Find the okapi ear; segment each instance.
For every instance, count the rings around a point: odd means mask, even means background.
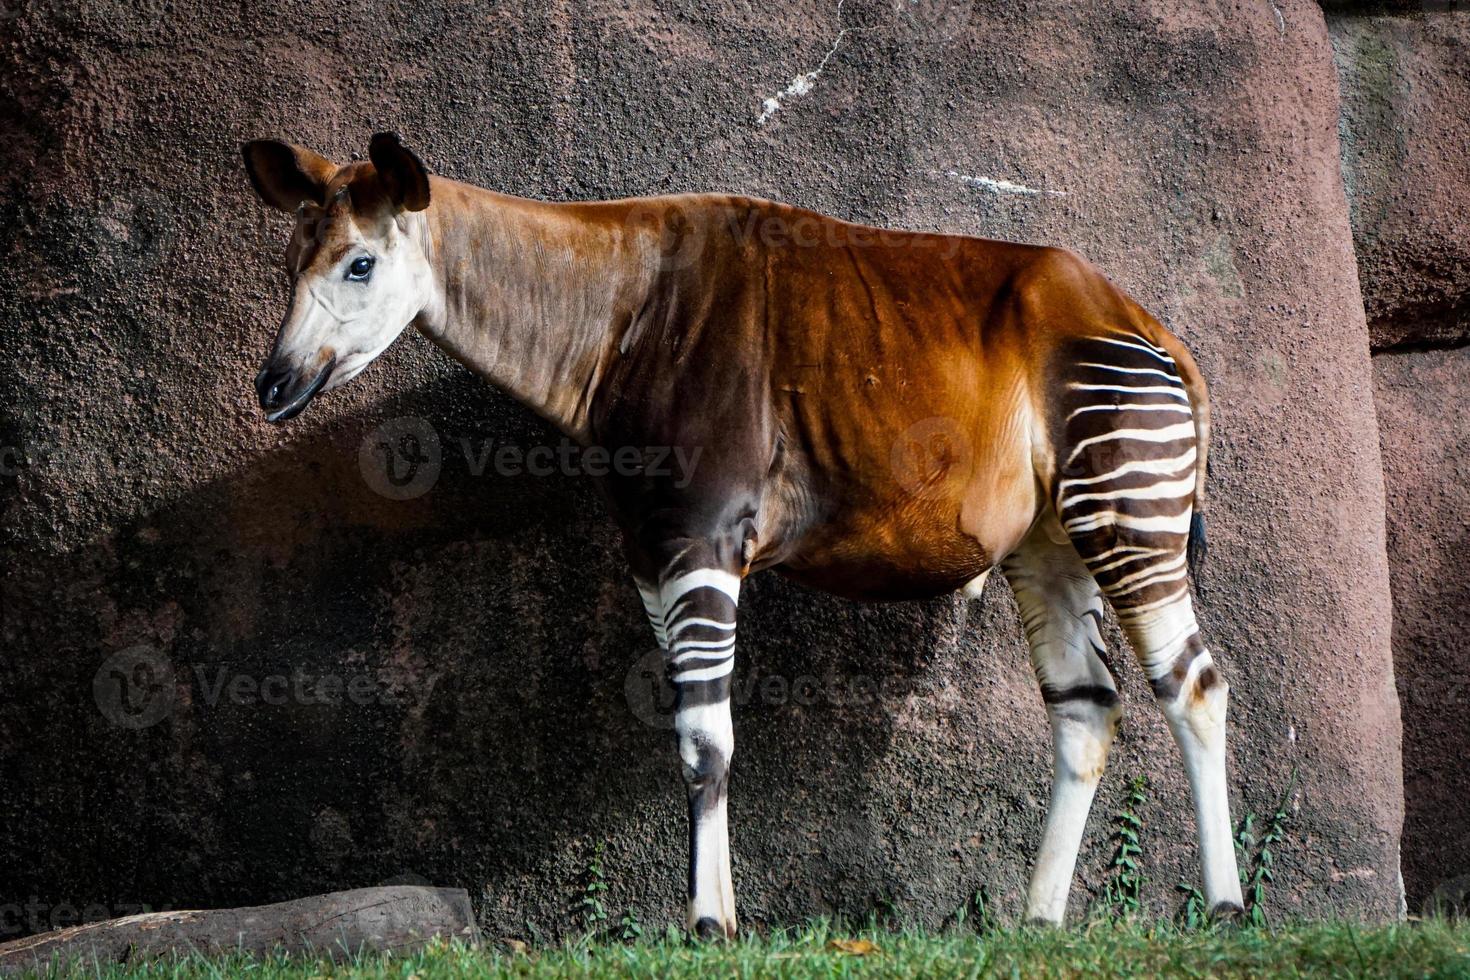
[[[415,154],[402,145],[397,133],[383,132],[374,135],[370,142],[369,157],[380,179],[395,205],[407,211],[421,211],[429,205],[430,191],[427,168]]]
[[[263,201],[270,206],[286,212],[294,212],[304,200],[323,205],[328,183],[338,169],[335,164],[310,150],[274,140],[254,140],[242,145],[242,154],[251,184]]]

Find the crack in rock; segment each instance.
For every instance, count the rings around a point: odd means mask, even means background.
[[[1003,179],[969,175],[952,170],[929,172],[949,178],[971,186],[979,187],[995,194],[1011,194],[1025,196],[1068,196],[1068,192],[1056,190],[1034,188]]]
[[[763,100],[762,109],[756,120],[756,126],[762,127],[783,108],[785,101],[792,98],[806,95],[812,91],[815,82],[846,36],[863,28],[842,28],[842,7],[846,0],[839,0],[837,8],[838,33],[832,44],[817,66],[814,70],[796,75],[787,86],[775,94]]]

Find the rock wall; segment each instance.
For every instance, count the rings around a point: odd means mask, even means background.
[[[1395,672],[1403,710],[1406,808],[1402,863],[1409,903],[1463,901],[1470,892],[1470,818],[1463,805],[1470,783],[1463,760],[1470,723],[1470,637],[1461,626],[1468,599],[1463,572],[1470,560],[1466,462],[1470,433],[1462,408],[1470,372],[1464,347],[1470,340],[1470,111],[1470,13],[1445,10],[1363,13],[1347,7],[1328,16],[1342,90],[1343,173],[1348,192],[1362,288],[1374,347],[1375,386],[1388,497],[1387,527],[1394,608]]]
[[[1470,348],[1461,350],[1384,354],[1374,357],[1375,387],[1388,492],[1388,537],[1394,605],[1393,642],[1404,729],[1405,819],[1402,866],[1409,900],[1416,910],[1433,895],[1456,898],[1470,888],[1470,820],[1463,804],[1470,792],[1470,773],[1465,764],[1466,737],[1470,729],[1470,644],[1462,622],[1470,603],[1470,581],[1465,576],[1470,554],[1470,423],[1446,406],[1462,395],[1470,372]]]
[[[1367,15],[1350,10],[1334,11],[1329,18],[1342,92],[1341,126],[1343,173],[1348,191],[1364,301],[1374,348],[1461,343],[1470,337],[1470,125],[1470,14],[1459,12]]]
[[[1278,914],[1395,915],[1402,780],[1369,348],[1337,155],[1337,87],[1324,15],[1313,3],[1038,3],[1019,11],[959,1],[808,3],[778,15],[752,4],[470,4],[447,0],[363,7],[324,1],[229,6],[9,0],[4,45],[0,247],[10,274],[0,296],[0,387],[6,455],[0,737],[0,927],[31,931],[102,910],[256,903],[400,879],[468,887],[490,935],[551,935],[571,928],[589,857],[604,843],[611,906],[658,925],[682,915],[683,795],[667,731],[643,720],[649,635],[592,488],[576,476],[509,476],[478,468],[487,439],[529,448],[558,438],[416,337],[406,337],[365,375],[284,430],[262,423],[249,387],[286,299],[280,262],[287,226],[248,193],[235,147],[254,135],[284,136],[345,161],[376,128],[397,128],[439,172],[518,194],[572,199],[712,188],[777,197],[864,222],[1068,244],[1087,254],[1190,343],[1213,385],[1216,421],[1209,566],[1200,590],[1203,627],[1234,688],[1231,770],[1237,813],[1266,814],[1290,788],[1291,832],[1269,900]],[[936,925],[982,887],[1002,915],[1016,916],[1048,789],[1049,737],[1008,594],[998,581],[981,601],[858,607],[759,576],[744,605],[732,814],[739,908],[748,924],[877,911]],[[1196,874],[1192,822],[1177,756],[1137,669],[1125,669],[1127,719],[1085,843],[1073,914],[1105,880],[1109,820],[1129,775],[1148,773],[1146,901],[1167,913]],[[429,468],[416,497],[385,482],[374,453],[385,435],[417,434]]]

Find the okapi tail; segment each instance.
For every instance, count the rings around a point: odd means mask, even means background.
[[[1198,578],[1198,573],[1207,555],[1206,524],[1204,516],[1210,430],[1210,401],[1206,383],[1191,353],[1180,340],[1160,325],[1152,323],[1155,343],[1166,350],[1175,362],[1190,402],[1196,437],[1196,465],[1192,515],[1187,543],[1187,562],[1191,576]]]

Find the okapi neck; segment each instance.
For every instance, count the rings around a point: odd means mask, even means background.
[[[594,205],[548,203],[513,197],[438,178],[431,179],[431,204],[411,225],[429,259],[434,280],[433,297],[414,323],[439,347],[577,440],[587,440],[592,397],[617,344],[616,332],[641,305],[649,287],[639,242],[624,223],[609,219]]]

